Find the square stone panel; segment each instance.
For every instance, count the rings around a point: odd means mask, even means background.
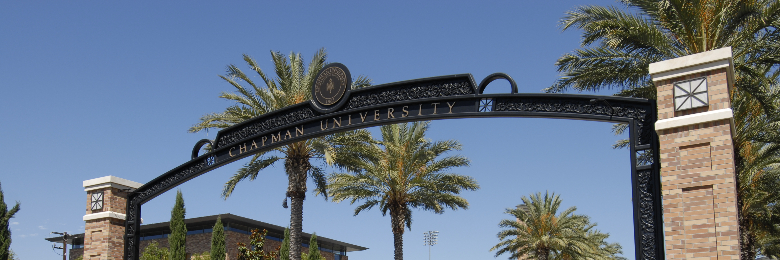
[[[676,82],[674,84],[674,93],[675,111],[685,110],[695,108],[708,106],[708,90],[706,77]]]

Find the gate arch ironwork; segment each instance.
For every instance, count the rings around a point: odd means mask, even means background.
[[[191,179],[222,166],[262,151],[299,141],[343,131],[395,123],[440,119],[506,117],[558,118],[626,123],[629,127],[629,139],[636,260],[663,260],[663,225],[660,183],[659,144],[654,128],[657,115],[655,100],[609,96],[569,94],[517,93],[516,83],[508,75],[501,73],[490,74],[478,86],[470,73],[409,80],[350,90],[349,73],[342,64],[332,63],[322,69],[337,68],[345,71],[336,84],[345,84],[343,93],[330,96],[324,104],[318,98],[277,110],[219,131],[215,140],[200,140],[194,147],[191,160],[161,175],[128,194],[126,218],[124,259],[135,259],[139,258],[141,205],[163,193]],[[486,86],[491,81],[502,78],[508,80],[512,88],[509,94],[482,94]],[[198,157],[198,150],[207,143],[212,144],[213,150]],[[323,91],[326,85],[315,83],[311,92]]]

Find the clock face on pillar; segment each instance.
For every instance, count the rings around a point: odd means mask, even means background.
[[[103,207],[104,198],[103,195],[104,195],[102,191],[100,192],[96,192],[91,194],[91,210],[101,210]]]

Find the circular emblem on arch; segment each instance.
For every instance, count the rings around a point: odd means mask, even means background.
[[[348,69],[343,64],[337,63],[332,63],[325,66],[317,75],[312,87],[312,96],[319,110],[329,110],[334,109],[341,105],[346,99],[344,98],[346,93],[350,90],[351,84],[351,76]]]

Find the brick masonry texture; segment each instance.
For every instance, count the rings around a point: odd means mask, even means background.
[[[110,211],[123,214],[126,214],[126,193],[121,191],[116,188],[104,188],[106,189],[94,190],[87,192],[87,199],[86,214],[98,213],[101,212]],[[91,206],[91,195],[96,192],[100,192],[104,192],[104,201],[103,208],[99,210],[92,211]]]
[[[724,68],[706,72],[693,74],[677,78],[659,81],[655,82],[657,89],[658,120],[661,120],[691,114],[727,108],[730,108],[730,102],[728,81],[726,74],[728,70]],[[692,79],[706,77],[707,79],[709,98],[709,107],[674,112],[673,83],[679,81]]]
[[[124,248],[125,221],[112,218],[90,219],[85,223],[84,248],[69,249],[69,259],[74,260],[80,256],[85,260],[93,259],[108,260],[123,260]],[[109,211],[122,214],[126,214],[127,193],[112,187],[107,187],[102,189],[87,191],[86,215]],[[187,235],[186,250],[189,259],[192,259],[193,255],[211,251],[211,233],[202,233]],[[250,235],[231,231],[225,231],[226,237],[226,249],[227,259],[236,259],[238,253],[237,244],[243,243],[248,245]],[[103,192],[103,208],[98,210],[91,210],[91,195],[97,192]],[[167,238],[141,241],[140,246],[141,253],[153,241],[157,242],[160,247],[168,248],[168,242]],[[267,251],[277,251],[282,242],[267,239],[263,248]],[[320,251],[321,255],[328,260],[335,260],[335,253]],[[302,247],[302,252],[308,252],[309,247]],[[341,260],[348,260],[347,256],[341,256]]]
[[[124,247],[124,242],[123,238],[125,229],[125,221],[111,218],[103,218],[86,221],[83,253],[84,259],[119,260],[123,259]],[[106,211],[111,211],[124,214],[126,210],[126,194],[118,189],[109,187],[108,188],[87,192],[87,214],[96,213]],[[104,191],[104,202],[103,209],[92,211],[90,202],[91,194],[100,191]]]
[[[667,259],[711,260],[738,260],[739,256],[735,174],[731,119],[685,126],[659,131],[663,204],[664,211],[665,247]],[[659,120],[721,109],[730,108],[729,91],[726,68],[657,82],[658,99],[658,116]],[[707,77],[710,106],[683,111],[674,111],[673,82],[700,77]]]

